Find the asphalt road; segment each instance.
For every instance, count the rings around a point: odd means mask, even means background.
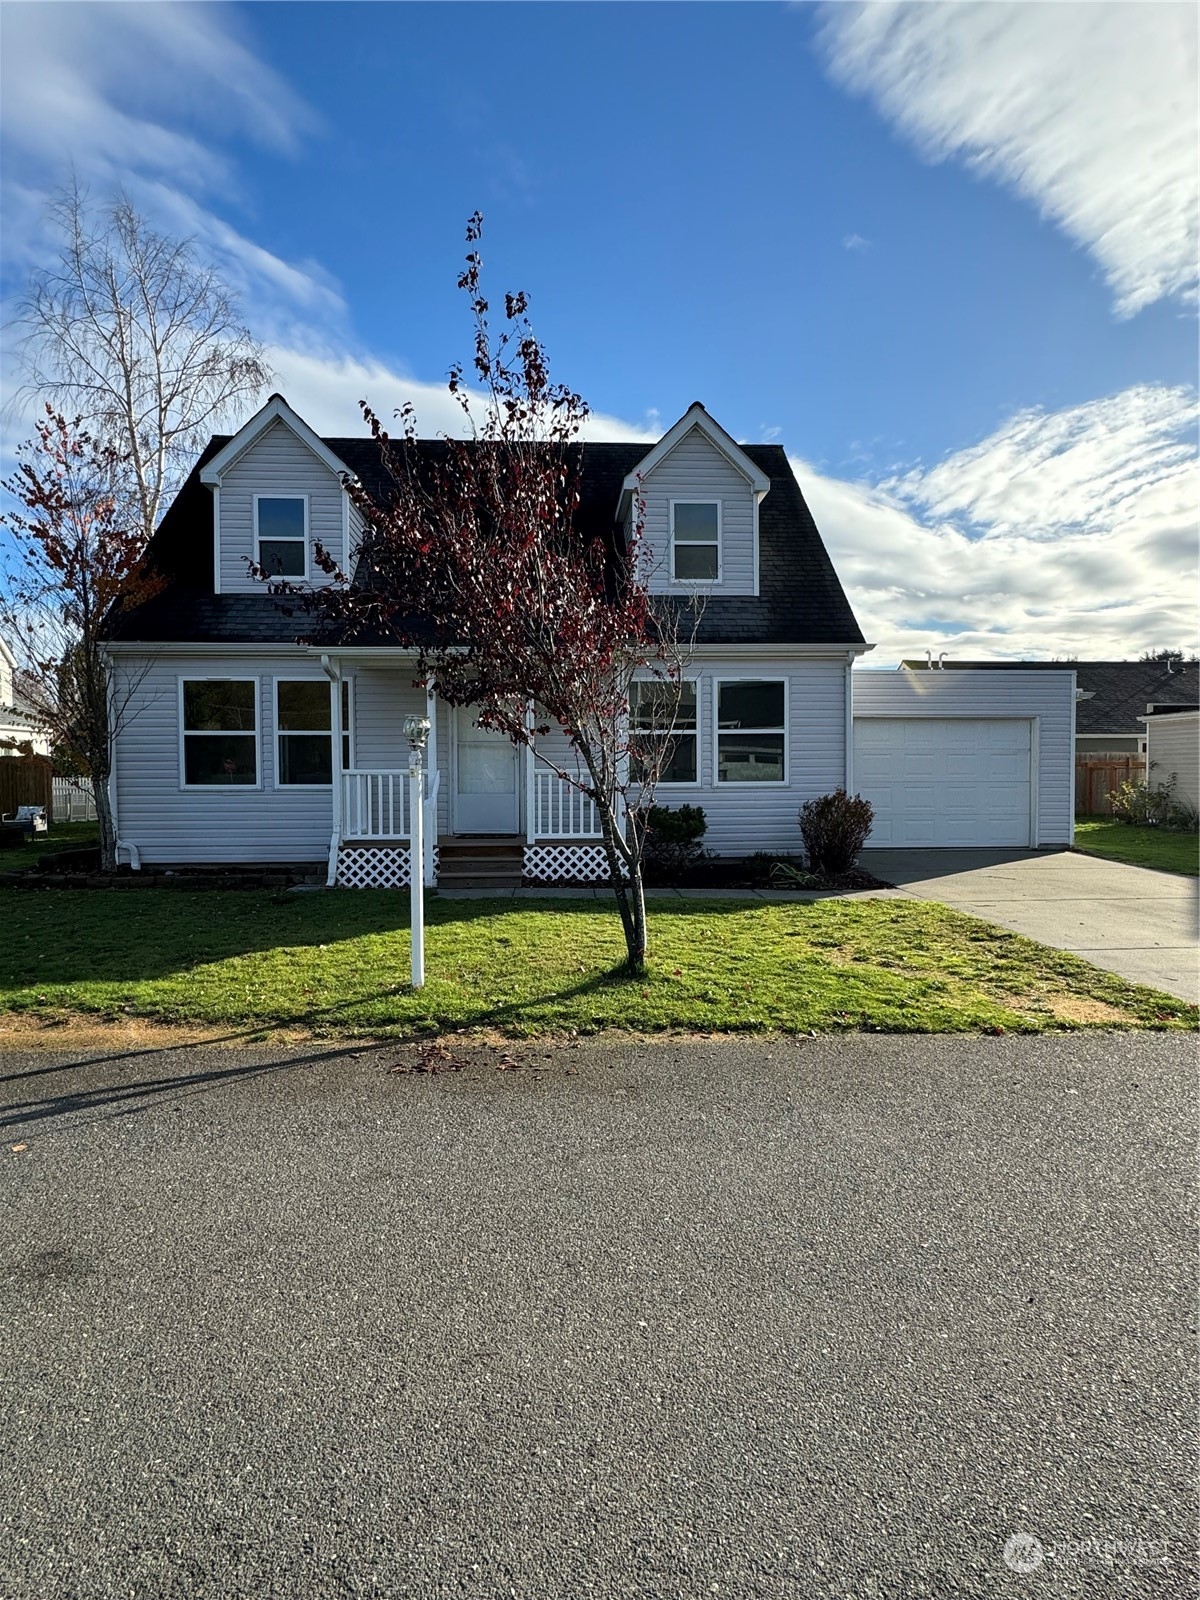
[[[4,1431],[0,1463],[0,1593],[8,1600],[512,1596],[535,1600],[681,1597],[1194,1595],[1194,1039],[1082,1035],[1055,1038],[892,1038],[642,1045],[472,1055],[463,1071],[389,1076],[398,1052],[191,1050],[71,1064],[45,1054],[6,1056],[1,1175]]]

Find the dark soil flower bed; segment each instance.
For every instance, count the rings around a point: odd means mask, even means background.
[[[646,877],[647,887],[692,888],[742,888],[758,890],[781,889],[806,889],[836,891],[880,889],[894,886],[858,867],[845,873],[825,877],[808,873],[801,857],[761,854],[745,858],[708,857],[674,874],[657,873],[648,867]],[[804,875],[803,882],[792,881],[783,875],[772,877],[771,869],[778,861]]]

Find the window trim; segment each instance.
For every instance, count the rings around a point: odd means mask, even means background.
[[[682,684],[689,684],[694,688],[696,697],[696,718],[694,728],[678,730],[684,733],[690,733],[696,738],[696,777],[688,782],[671,782],[660,779],[655,786],[655,793],[662,789],[672,790],[695,789],[703,786],[702,721],[701,677],[684,673],[680,680]],[[656,678],[636,675],[629,682],[652,684],[662,680]],[[630,718],[630,727],[632,732],[632,722]]]
[[[672,585],[681,588],[720,585],[723,581],[723,502],[719,497],[675,496],[669,499],[669,578]],[[675,529],[675,507],[682,504],[691,505],[714,505],[717,512],[716,547],[717,555],[717,572],[713,578],[678,578],[675,572],[675,552],[677,543],[684,547],[699,548],[710,548],[710,541],[676,540]]]
[[[178,784],[179,789],[188,793],[217,792],[221,793],[244,792],[263,789],[262,754],[262,737],[261,679],[258,675],[218,673],[188,673],[177,676]],[[217,732],[205,730],[187,730],[185,721],[184,685],[189,682],[250,682],[254,687],[254,704],[255,722],[253,732],[255,751],[255,780],[253,784],[189,784],[186,779],[186,737],[215,737]],[[250,730],[239,730],[244,734]]]
[[[333,681],[324,675],[278,673],[272,677],[272,723],[274,768],[272,788],[282,792],[329,792],[343,773],[354,770],[354,677],[350,676]],[[292,734],[313,736],[327,731],[331,742],[331,779],[329,783],[309,784],[281,782],[280,740]],[[330,729],[324,730],[281,729],[279,716],[278,695],[280,683],[326,683],[330,692]],[[342,728],[343,738],[348,739],[350,766],[340,766],[333,760],[334,724],[334,693],[340,696],[343,686],[346,690],[349,716]]]
[[[255,564],[261,568],[261,538],[259,530],[259,504],[262,499],[283,500],[300,500],[304,508],[304,523],[303,544],[304,567],[301,574],[289,575],[282,574],[274,575],[288,581],[307,582],[310,578],[310,495],[305,492],[286,493],[274,492],[254,493],[253,504]],[[275,539],[268,542],[281,542],[300,543],[299,539]],[[268,581],[273,576],[268,574]]]
[[[789,745],[790,733],[790,681],[787,675],[769,676],[761,674],[713,677],[713,754],[712,777],[714,790],[719,790],[722,781],[728,787],[755,788],[787,788],[791,778]],[[720,779],[720,741],[723,732],[729,734],[741,732],[783,734],[783,777],[778,780]],[[781,683],[784,690],[782,727],[721,730],[720,725],[720,692],[723,685],[737,683]]]

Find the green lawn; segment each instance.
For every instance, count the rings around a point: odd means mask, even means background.
[[[651,903],[652,970],[640,981],[617,971],[623,949],[616,913],[596,901],[429,900],[426,988],[410,991],[407,897],[385,892],[0,891],[0,1010],[54,1016],[144,1017],[174,1023],[303,1028],[311,1032],[402,1036],[437,1029],[488,1027],[509,1035],[610,1028],[641,1031],[878,1030],[888,1031],[1033,1030],[1092,1023],[1120,1026],[1195,1026],[1196,1009],[937,904],[902,901],[745,902],[730,900]]]
[[[96,822],[75,822],[51,825],[46,833],[25,841],[18,847],[0,850],[0,872],[17,871],[35,867],[40,856],[52,851],[98,844],[98,831]]]
[[[1165,832],[1158,828],[1131,825],[1104,819],[1077,821],[1075,827],[1075,848],[1081,852],[1128,863],[1183,874],[1200,875],[1200,836],[1194,833]]]

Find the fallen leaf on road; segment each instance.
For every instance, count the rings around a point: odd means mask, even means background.
[[[24,1151],[28,1148],[26,1143],[15,1143],[10,1146],[10,1150],[14,1153],[19,1153]]]

